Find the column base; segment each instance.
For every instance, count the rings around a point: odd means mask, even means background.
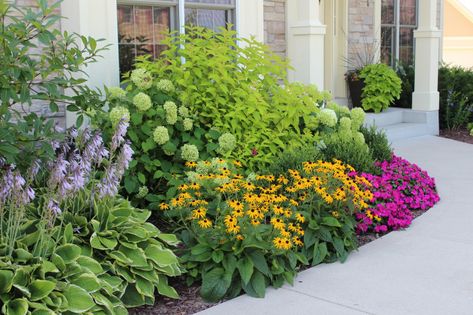
[[[412,109],[414,110],[431,111],[438,111],[439,109],[439,92],[437,91],[425,92],[419,92],[415,91],[412,96]]]

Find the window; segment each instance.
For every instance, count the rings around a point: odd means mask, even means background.
[[[216,30],[221,27],[226,27],[230,24],[234,24],[235,18],[235,0],[142,0],[140,1],[131,0],[118,1],[117,15],[118,19],[118,26],[120,69],[120,73],[124,73],[131,70],[136,57],[147,53],[156,59],[165,48],[161,43],[164,38],[166,31],[181,29],[179,15],[180,1],[184,1],[184,12],[182,12],[186,26],[187,25],[201,26]]]
[[[397,60],[403,63],[410,65],[414,63],[414,38],[413,33],[417,26],[417,0],[382,0],[381,45],[381,59],[385,64],[394,65]]]

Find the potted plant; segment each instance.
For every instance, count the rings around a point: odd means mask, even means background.
[[[360,70],[358,69],[356,70],[352,70],[348,71],[345,75],[345,78],[347,82],[349,90],[349,92],[353,107],[361,107],[362,93],[362,91],[364,87],[364,81],[360,76]]]

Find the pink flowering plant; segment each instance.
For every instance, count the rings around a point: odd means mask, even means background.
[[[378,233],[386,232],[389,230],[396,230],[408,227],[411,223],[413,219],[413,211],[425,211],[430,208],[438,202],[440,198],[436,190],[435,180],[417,165],[411,163],[400,157],[393,155],[392,161],[377,162],[376,164],[382,171],[381,175],[362,174],[372,185],[373,195],[372,206],[366,210],[355,214],[358,221],[357,229],[359,233],[371,231]]]

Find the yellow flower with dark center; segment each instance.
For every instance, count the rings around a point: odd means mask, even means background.
[[[181,191],[185,191],[189,189],[189,187],[187,185],[183,184],[182,184],[178,186],[178,190]]]
[[[295,207],[299,206],[299,203],[296,201],[292,199],[289,200],[289,201],[291,205],[295,206]]]
[[[244,211],[241,209],[237,209],[233,210],[232,214],[236,217],[242,217],[244,215]]]
[[[281,206],[277,205],[278,206],[274,206],[273,209],[274,213],[278,215],[280,215],[284,213],[284,209]]]
[[[284,249],[284,242],[283,238],[279,237],[275,237],[273,240],[273,242],[274,246],[278,249]]]
[[[232,177],[235,179],[241,179],[244,177],[240,174],[236,174]]]
[[[292,240],[296,246],[303,246],[303,242],[302,241],[298,236],[294,236],[292,239]]]
[[[302,228],[298,228],[297,233],[298,235],[303,236],[305,232],[304,231]]]
[[[236,237],[236,239],[240,241],[244,240],[244,237],[240,234],[239,233]]]
[[[192,211],[192,218],[195,219],[200,219],[205,217],[206,213],[206,209],[202,207],[199,208]]]
[[[228,206],[234,210],[238,210],[242,211],[244,208],[244,204],[237,200],[231,200],[227,202]]]
[[[253,226],[257,226],[261,224],[261,222],[255,219],[253,219],[252,221],[251,219],[251,223]]]
[[[169,209],[169,205],[165,203],[161,203],[159,206],[159,209],[162,210],[167,210]]]
[[[190,184],[190,189],[195,190],[200,190],[201,186],[197,183],[193,182],[195,183]]]
[[[281,229],[280,232],[281,236],[285,238],[289,238],[291,235],[291,233],[283,229]]]
[[[242,163],[238,161],[233,161],[233,165],[237,167],[242,167]]]
[[[292,242],[289,240],[291,239],[285,238],[282,240],[283,246],[282,244],[283,248],[283,249],[288,250],[292,247]]]
[[[305,218],[302,214],[298,213],[296,213],[296,220],[301,223],[304,223],[305,222]]]
[[[210,228],[212,225],[212,223],[209,219],[205,218],[206,219],[199,220],[198,223],[201,228]]]
[[[290,218],[292,215],[293,214],[291,210],[290,209],[286,209],[284,212],[284,216],[288,218]]]
[[[197,166],[197,163],[193,161],[189,161],[185,163],[185,166],[189,168],[193,168]]]
[[[240,231],[240,226],[239,226],[235,224],[233,225],[227,226],[227,232],[233,234],[238,234]]]
[[[285,224],[281,218],[273,217],[270,221],[270,223],[275,227],[273,228],[279,229],[283,229],[285,228]]]
[[[337,212],[339,211],[332,211],[331,214],[333,217],[337,218],[341,215]]]
[[[248,182],[244,184],[244,188],[248,191],[252,191],[256,189],[255,185],[249,182]]]
[[[251,209],[247,211],[247,215],[252,219],[258,218],[259,216],[259,211],[257,209],[253,208],[251,208]]]
[[[296,232],[298,228],[292,223],[289,223],[288,226],[288,230],[292,232]]]
[[[237,220],[236,218],[229,215],[225,216],[224,222],[227,227],[230,226],[236,225],[237,224]]]

